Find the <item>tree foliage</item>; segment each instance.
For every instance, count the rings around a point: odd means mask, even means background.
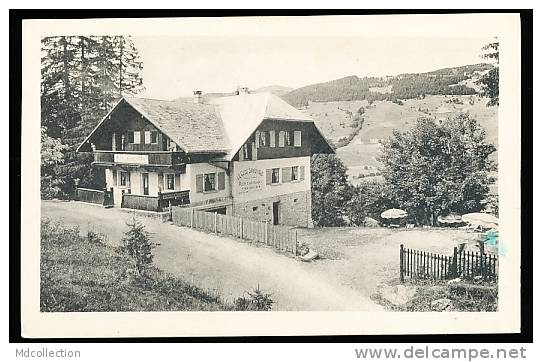
[[[103,175],[91,169],[92,155],[76,153],[76,148],[118,99],[124,94],[135,94],[143,89],[141,74],[142,66],[137,51],[130,37],[118,36],[55,36],[42,38],[41,81],[41,120],[46,129],[47,136],[60,140],[64,146],[62,161],[55,165],[55,182],[59,185],[58,196],[68,196],[72,194],[75,179],[81,179],[81,186],[101,186]]]
[[[390,101],[398,104],[402,104],[401,100],[418,98],[427,95],[467,95],[476,94],[475,90],[460,83],[472,77],[475,72],[484,71],[493,68],[490,64],[476,64],[459,67],[441,69],[431,72],[416,74],[412,73],[402,74],[396,76],[383,78],[375,77],[364,77],[350,76],[328,82],[315,84],[296,89],[284,95],[283,98],[292,105],[298,107],[308,106],[308,101],[317,102],[367,100],[370,104],[376,101]],[[387,87],[391,85],[391,93],[384,93],[370,90],[374,87]]]
[[[382,211],[399,206],[396,202],[389,197],[389,191],[386,183],[370,181],[372,182],[363,182],[353,188],[353,195],[346,205],[346,210],[350,226],[361,226],[365,225],[366,217],[370,217],[379,221]]]
[[[60,186],[58,178],[55,177],[55,167],[63,162],[63,151],[65,147],[58,138],[49,137],[46,132],[46,128],[42,126],[41,131],[41,196],[46,199],[55,196],[60,190]]]
[[[432,119],[419,119],[411,130],[403,133],[395,131],[391,137],[383,143],[381,161],[383,165],[382,173],[389,191],[389,199],[394,201],[399,207],[407,211],[414,221],[419,224],[433,225],[437,216],[451,212],[464,213],[480,211],[487,196],[489,180],[488,173],[495,169],[495,164],[489,160],[488,156],[495,151],[495,147],[485,141],[485,132],[475,120],[464,114],[460,114],[454,118],[439,123]]]
[[[348,181],[345,166],[339,158],[332,154],[328,155],[314,155],[311,162],[312,202],[312,218],[316,225],[321,226],[338,226],[345,225],[346,221],[346,211],[344,206],[352,196],[352,187]]]
[[[487,104],[487,106],[499,106],[499,66],[498,68],[499,60],[499,42],[493,42],[486,45],[482,48],[482,53],[481,58],[493,60],[497,65],[486,73],[480,78],[479,83],[481,85],[481,89],[480,93],[481,95],[490,99]]]

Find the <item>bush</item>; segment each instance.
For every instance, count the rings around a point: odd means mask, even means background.
[[[258,287],[252,292],[246,292],[246,296],[240,297],[234,300],[235,309],[239,311],[270,311],[274,302],[271,297],[271,294],[265,293],[261,291],[258,284]]]
[[[128,254],[133,259],[135,267],[139,275],[143,274],[146,266],[152,263],[153,258],[152,249],[158,245],[157,243],[153,243],[150,238],[150,234],[146,231],[144,225],[134,218],[131,223],[127,223],[129,230],[125,232],[125,237],[121,240],[122,244],[121,250]]]

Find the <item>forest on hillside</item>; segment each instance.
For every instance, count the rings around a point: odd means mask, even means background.
[[[343,101],[366,100],[370,102],[386,100],[400,104],[400,100],[422,97],[426,95],[468,95],[477,94],[474,89],[460,83],[492,68],[491,64],[480,64],[451,68],[445,68],[430,72],[402,74],[391,77],[364,77],[350,76],[328,82],[311,85],[293,90],[282,97],[294,107],[306,107],[309,101],[316,102]],[[372,92],[371,88],[391,86],[391,93]]]

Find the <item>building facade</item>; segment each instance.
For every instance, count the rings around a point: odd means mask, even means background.
[[[295,226],[311,226],[311,155],[318,153],[333,153],[332,148],[311,119],[279,98],[269,93],[251,94],[245,91],[236,96],[216,98],[204,103],[200,92],[195,92],[194,102],[166,101],[125,97],[120,100],[78,148],[78,152],[94,152],[93,166],[105,169],[105,189],[112,191],[114,206],[159,211],[171,205],[176,205],[214,212],[241,216],[260,221]]]

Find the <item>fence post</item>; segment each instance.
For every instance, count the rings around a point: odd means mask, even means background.
[[[217,212],[215,212],[214,215],[214,232],[216,235],[217,231]]]
[[[194,210],[192,207],[191,211],[190,226],[192,228],[193,228],[194,218]]]
[[[241,216],[240,221],[240,238],[243,239],[243,219]]]
[[[172,212],[172,205],[170,200],[169,205],[169,221],[173,221]]]
[[[264,230],[265,241],[266,245],[269,245],[268,230],[268,222],[266,219],[265,224],[265,232]]]
[[[293,247],[294,255],[295,256],[297,256],[297,238],[298,240],[297,235],[298,237],[297,228],[295,231],[295,232],[294,249]]]
[[[400,246],[400,282],[403,283],[404,281],[404,246],[402,243]]]
[[[451,268],[452,266],[451,275],[452,273],[452,278],[457,278],[458,272],[458,267],[457,263],[458,259],[458,254],[457,247],[454,247],[454,252],[452,262]]]

